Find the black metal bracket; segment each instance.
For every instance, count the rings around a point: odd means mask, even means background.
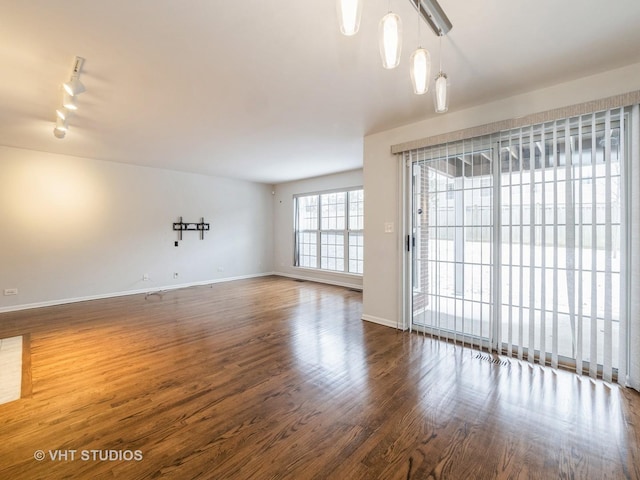
[[[179,222],[173,222],[173,230],[179,232],[179,241],[182,241],[182,231],[200,231],[200,239],[203,240],[204,238],[204,232],[210,230],[210,224],[204,222],[204,218],[201,218],[200,223],[189,223],[183,222],[183,218],[179,216]]]

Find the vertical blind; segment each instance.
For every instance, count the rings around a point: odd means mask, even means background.
[[[405,159],[412,167],[413,250],[412,255],[412,326],[435,335],[555,368],[562,364],[590,376],[627,383],[628,366],[635,370],[638,346],[635,342],[629,350],[629,338],[637,333],[637,301],[629,296],[637,281],[630,272],[638,261],[632,226],[638,229],[630,205],[635,172],[631,169],[630,154],[637,159],[637,122],[629,129],[629,120],[638,117],[638,106],[581,115],[404,152]]]
[[[628,249],[628,261],[625,265],[629,281],[628,316],[629,321],[626,327],[629,349],[629,366],[627,374],[627,384],[640,391],[640,109],[639,105],[634,105],[631,110],[628,143],[630,148],[628,157],[627,180],[628,192],[626,197],[630,200],[628,212],[628,236],[630,243]]]

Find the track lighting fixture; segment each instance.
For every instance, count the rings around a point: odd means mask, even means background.
[[[56,123],[56,125],[54,129],[54,135],[58,138],[64,138],[68,129],[68,121],[60,118],[57,118]]]
[[[64,138],[68,129],[68,124],[69,118],[73,112],[77,111],[77,96],[87,90],[80,80],[80,75],[82,67],[84,63],[84,58],[76,56],[73,61],[71,73],[68,81],[62,84],[62,106],[56,110],[56,124],[53,132],[55,137],[60,139]]]
[[[452,25],[450,21],[440,5],[438,4],[437,0],[409,0],[437,36],[442,36],[447,34],[452,29]]]
[[[73,61],[72,68],[69,81],[63,84],[63,87],[69,95],[74,96],[82,93],[86,90],[84,86],[80,81],[79,78],[84,62],[84,58],[82,57],[76,56]]]

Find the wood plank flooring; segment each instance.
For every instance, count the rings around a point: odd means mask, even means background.
[[[0,479],[148,479],[472,479],[640,479],[640,393],[598,381],[513,360],[502,366],[478,357],[478,351],[361,321],[361,294],[342,288],[275,277],[269,277],[166,292],[162,297],[140,295],[0,314],[0,338],[29,334],[31,381],[30,397],[0,406]],[[127,456],[138,450],[141,460],[102,459],[93,450]],[[33,454],[40,449],[46,457],[39,462]],[[51,455],[66,450],[66,457],[51,459]]]

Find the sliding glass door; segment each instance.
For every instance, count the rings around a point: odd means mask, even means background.
[[[407,157],[411,172],[411,263],[412,327],[441,337],[544,364],[574,365],[577,370],[610,379],[618,367],[621,323],[627,317],[624,260],[627,246],[625,223],[625,111],[619,110],[543,124],[411,152]]]
[[[493,313],[492,295],[493,257],[492,247],[493,233],[493,147],[478,141],[478,145],[464,144],[431,149],[426,156],[412,163],[413,179],[412,211],[413,229],[413,287],[412,306],[414,327],[425,329],[431,333],[466,343],[488,346],[493,337],[490,327]]]

